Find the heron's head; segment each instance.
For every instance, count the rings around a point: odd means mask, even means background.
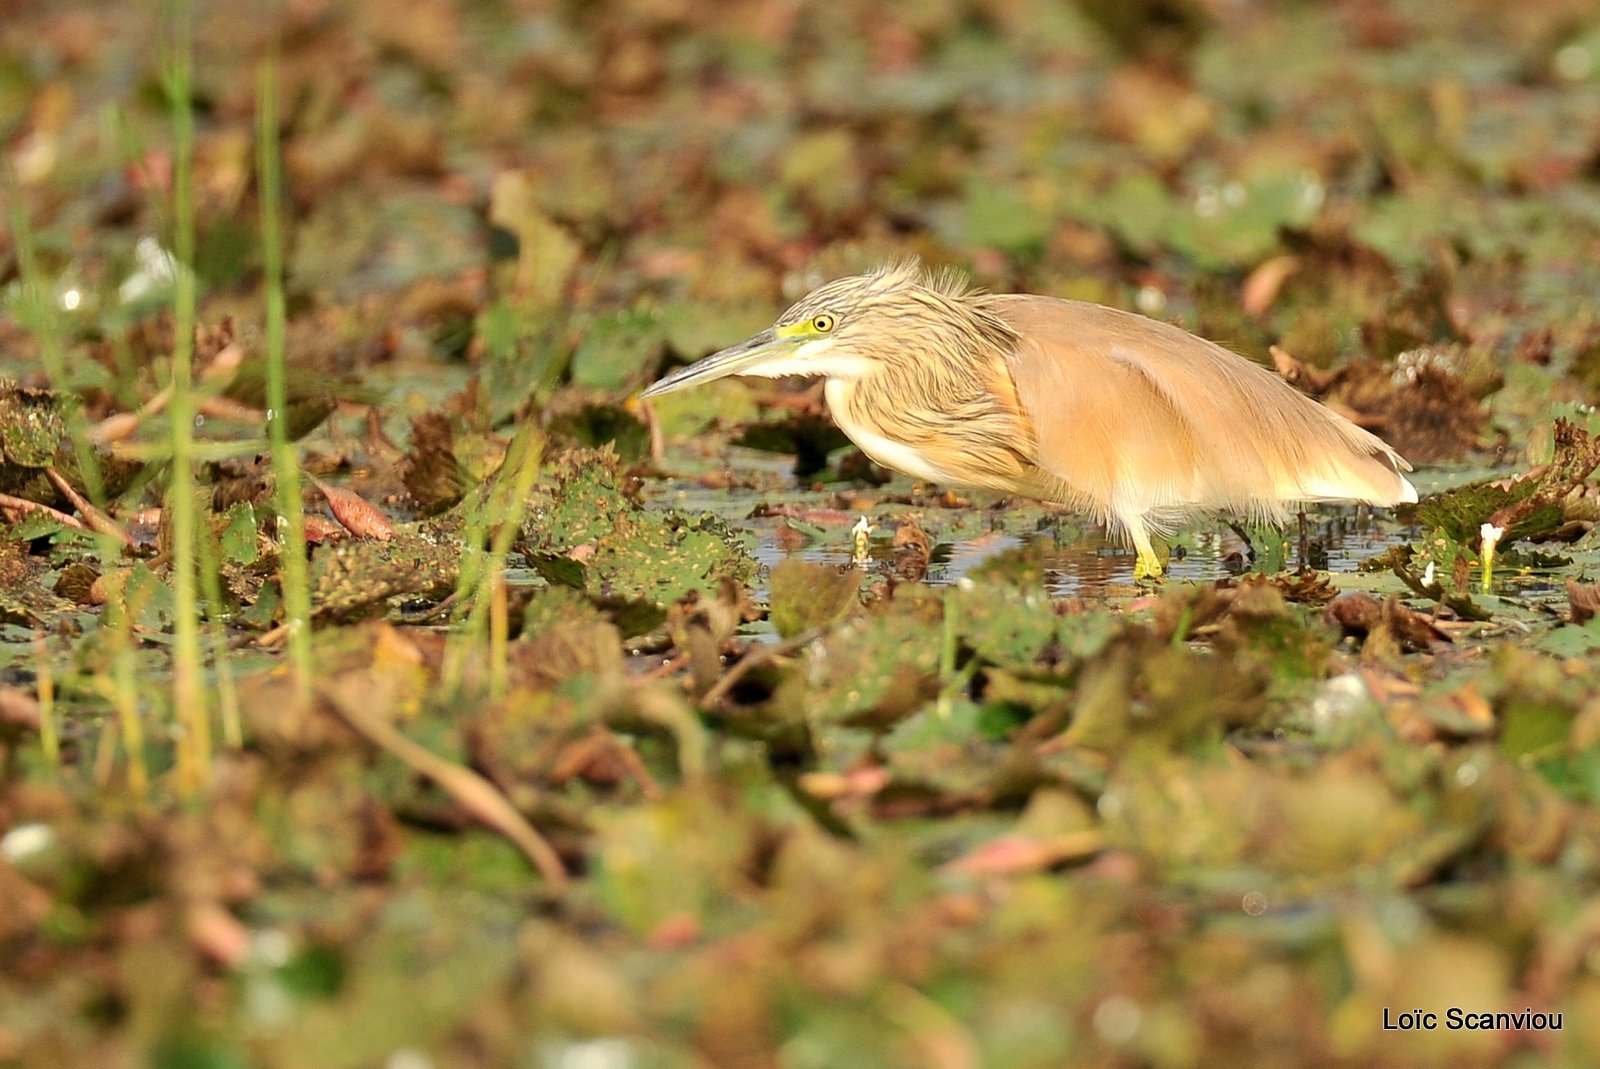
[[[936,356],[979,352],[1010,330],[985,311],[955,276],[929,277],[914,262],[826,283],[795,303],[767,330],[666,376],[644,392],[646,398],[735,375],[767,377],[808,376],[857,380],[878,372],[899,360],[920,358],[930,351]]]

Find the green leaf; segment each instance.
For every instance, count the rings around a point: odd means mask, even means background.
[[[572,357],[571,376],[574,385],[607,390],[619,389],[641,373],[644,367],[658,355],[664,341],[664,331],[658,310],[651,306],[622,310],[598,317],[590,324]]]
[[[771,574],[771,622],[780,636],[788,639],[811,628],[824,626],[838,619],[859,603],[860,572],[850,567],[843,569],[833,566],[808,562],[797,556],[790,556],[773,568]]]
[[[259,557],[257,537],[258,527],[254,508],[249,503],[241,502],[233,506],[228,513],[228,522],[221,539],[221,548],[224,559],[242,564],[254,563]]]

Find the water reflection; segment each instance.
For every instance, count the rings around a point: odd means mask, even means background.
[[[1091,598],[1125,595],[1133,588],[1134,552],[1080,517],[1033,508],[1010,510],[985,509],[983,495],[975,495],[971,510],[918,509],[882,502],[895,489],[905,490],[897,483],[879,490],[868,517],[877,525],[868,571],[893,574],[896,552],[891,543],[898,525],[913,517],[936,543],[925,581],[935,585],[952,583],[1001,554],[1023,552],[1043,570],[1051,595]],[[656,484],[650,499],[660,507],[711,511],[757,536],[754,556],[768,568],[791,556],[842,567],[852,564],[851,527],[858,515],[838,512],[824,520],[806,510],[835,511],[840,505],[827,493],[795,489],[788,458],[733,447],[715,466],[771,490],[714,490],[687,480]],[[1169,579],[1208,582],[1232,574],[1297,568],[1304,559],[1322,571],[1353,572],[1360,563],[1414,537],[1414,530],[1395,526],[1389,514],[1354,506],[1321,509],[1308,515],[1303,555],[1297,526],[1279,533],[1260,527],[1247,532],[1255,549],[1255,560],[1248,559],[1246,543],[1222,521],[1201,519],[1174,536]],[[808,534],[797,537],[785,518],[751,517],[757,503],[781,503],[799,511]]]
[[[1072,525],[1053,525],[1028,533],[992,532],[937,543],[925,582],[936,585],[952,583],[1002,554],[1022,553],[1044,570],[1047,590],[1054,596],[1103,597],[1126,593],[1133,584],[1134,552],[1101,533]],[[1303,560],[1297,528],[1276,535],[1262,528],[1249,532],[1256,554],[1251,562],[1245,541],[1225,526],[1203,521],[1199,527],[1175,536],[1169,579],[1207,582],[1235,573],[1297,568]],[[1383,525],[1364,510],[1353,509],[1325,516],[1307,517],[1306,558],[1321,571],[1354,572],[1361,562],[1408,540],[1412,532]],[[792,551],[781,545],[780,522],[747,519],[740,524],[759,533],[755,555],[764,565],[773,566],[794,552],[807,560],[844,567],[852,562],[848,530],[843,528],[804,548]],[[871,570],[892,571],[895,555],[890,543],[895,527],[894,517],[875,517],[880,529],[873,537]]]

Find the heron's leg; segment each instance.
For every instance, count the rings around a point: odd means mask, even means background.
[[[1237,520],[1227,518],[1225,522],[1230,529],[1244,544],[1246,553],[1246,559],[1252,563],[1256,558],[1256,552],[1248,533]]]
[[[1166,562],[1157,552],[1145,527],[1142,517],[1121,517],[1122,522],[1135,546],[1137,555],[1133,575],[1135,580],[1146,579],[1159,579],[1166,571]]]

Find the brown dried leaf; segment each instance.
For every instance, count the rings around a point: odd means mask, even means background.
[[[449,419],[440,413],[424,413],[411,420],[411,445],[402,464],[401,478],[407,490],[422,515],[436,515],[460,501],[469,485],[456,454]]]
[[[1454,712],[1461,717],[1462,721],[1484,735],[1492,731],[1495,725],[1494,712],[1489,702],[1479,691],[1475,683],[1469,681],[1446,695],[1445,700]]]
[[[1517,500],[1492,512],[1487,522],[1506,531],[1504,544],[1518,538],[1530,538],[1548,534],[1561,525],[1566,516],[1566,502],[1600,464],[1600,438],[1591,437],[1584,429],[1565,419],[1557,419],[1554,429],[1554,454],[1550,464],[1514,481],[1513,485],[1532,479],[1538,480],[1536,489]]]
[[[1475,449],[1488,416],[1477,396],[1444,354],[1450,350],[1424,349],[1402,354],[1396,360],[1404,367],[1398,382],[1395,368],[1386,363],[1366,362],[1345,367],[1329,390],[1331,396],[1364,416],[1361,425],[1375,427],[1388,443],[1413,462],[1451,459]]]
[[[352,491],[317,480],[312,481],[327,501],[331,512],[344,528],[356,536],[386,541],[393,537],[394,532],[392,522],[380,510]]]
[[[367,708],[365,696],[344,685],[327,684],[319,688],[320,694],[344,722],[378,748],[385,750],[417,773],[430,779],[468,813],[515,844],[540,874],[552,895],[564,894],[570,882],[559,855],[494,785],[473,771],[441,757],[402,734],[396,727]]]
[[[849,770],[845,772],[819,771],[804,773],[799,779],[799,786],[810,797],[825,801],[833,801],[845,798],[859,798],[872,797],[887,788],[893,779],[889,770],[877,765],[870,765]]]
[[[1280,592],[1287,601],[1308,604],[1326,604],[1335,598],[1338,592],[1328,574],[1307,568],[1294,573],[1271,576],[1270,581]]]
[[[646,944],[655,950],[677,950],[690,946],[701,937],[702,927],[700,920],[691,913],[679,913],[668,917],[656,925],[645,937]]]
[[[1565,583],[1568,596],[1572,622],[1579,625],[1585,624],[1600,612],[1600,583],[1581,584],[1569,577]]]
[[[132,436],[138,429],[144,418],[144,412],[131,413],[123,412],[110,415],[89,430],[86,435],[91,443],[102,445],[124,440]]]
[[[586,621],[549,629],[516,645],[511,652],[511,666],[515,678],[533,687],[548,687],[574,676],[588,674],[600,678],[619,679],[625,671],[621,634],[613,624],[601,621]]]
[[[1246,313],[1255,316],[1263,315],[1272,305],[1289,276],[1299,269],[1301,262],[1297,256],[1284,254],[1272,257],[1259,264],[1246,279],[1241,289],[1241,306]],[[1274,360],[1278,355],[1274,346]]]
[[[62,572],[54,587],[54,591],[57,595],[84,605],[94,604],[92,597],[94,585],[100,578],[100,573],[92,566],[82,562],[76,562],[67,566]]]
[[[343,526],[328,518],[315,513],[304,516],[304,530],[306,541],[311,544],[319,544],[332,540],[343,537],[346,532]]]
[[[773,533],[773,538],[778,547],[788,553],[802,548],[811,542],[810,536],[791,525],[788,521],[783,521]]]
[[[201,399],[198,405],[198,411],[208,419],[230,421],[245,424],[259,424],[265,422],[266,414],[262,409],[222,396]]]
[[[912,582],[920,580],[926,575],[931,559],[932,543],[929,537],[915,522],[908,521],[897,528],[891,544],[895,552],[895,572],[902,578]]]
[[[187,915],[187,929],[189,938],[197,950],[220,965],[231,968],[242,963],[249,953],[251,942],[250,930],[220,904],[212,901],[201,901],[189,907]]]
[[[33,935],[55,906],[54,898],[50,893],[26,879],[4,861],[0,859],[0,901],[7,902],[7,908],[0,912],[0,940],[12,943]],[[0,1040],[0,1049],[4,1049],[3,1040]]]
[[[1426,616],[1407,607],[1395,596],[1382,601],[1363,591],[1351,591],[1337,596],[1326,608],[1323,618],[1340,629],[1345,636],[1359,637],[1364,642],[1374,635],[1389,636],[1403,650],[1412,652],[1427,651],[1437,643],[1448,643],[1453,641]]]
[[[1085,860],[1098,854],[1104,849],[1104,833],[1095,828],[1050,836],[1009,835],[986,843],[946,864],[942,870],[948,873],[972,876],[1015,876],[1047,871],[1068,863]]]
[[[636,751],[619,737],[601,726],[595,725],[582,737],[568,741],[558,749],[548,771],[549,781],[557,787],[576,777],[593,786],[607,788],[626,782],[635,782],[645,800],[656,801],[662,797],[661,789],[642,762]]]
[[[208,468],[212,486],[212,508],[223,513],[237,504],[261,505],[270,498],[275,486],[270,462],[264,455],[245,459],[235,459],[222,461]]]
[[[786,504],[775,505],[763,503],[756,506],[750,514],[750,518],[786,518],[817,525],[850,525],[857,521],[858,513],[835,508],[807,508]]]
[[[1276,370],[1285,381],[1315,395],[1321,395],[1335,380],[1338,374],[1308,365],[1277,345],[1268,348]]]
[[[8,733],[37,732],[40,728],[40,713],[38,705],[34,698],[20,690],[9,687],[0,687],[0,733]]]

